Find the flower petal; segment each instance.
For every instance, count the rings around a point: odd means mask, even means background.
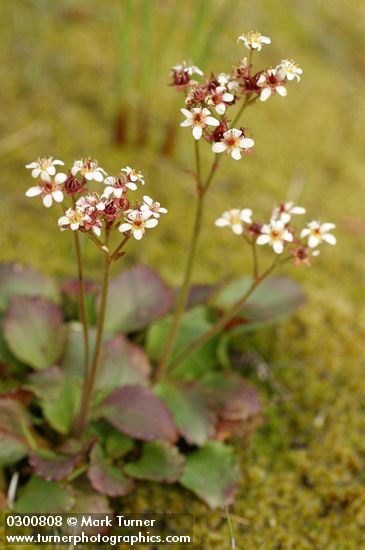
[[[271,96],[271,89],[267,87],[262,90],[260,96],[260,101],[264,102],[265,101]]]
[[[67,176],[67,175],[63,173],[59,172],[61,173],[56,174],[55,178],[55,182],[58,184],[60,184],[64,183],[65,180],[66,182]]]
[[[282,254],[283,250],[284,250],[284,246],[282,241],[276,240],[273,243],[273,249],[276,254]]]
[[[212,145],[212,151],[216,153],[221,153],[225,151],[226,151],[227,147],[225,143],[221,142],[217,142]]]
[[[123,233],[131,230],[131,224],[130,224],[127,222],[123,223],[119,226],[119,231]]]
[[[55,202],[60,203],[63,201],[63,194],[61,190],[57,190],[52,192],[52,196],[55,201]]]
[[[194,126],[192,132],[194,139],[199,140],[201,138],[202,134],[202,127],[200,126]]]
[[[308,245],[310,248],[314,248],[320,244],[320,240],[316,236],[312,235],[311,234],[308,240]]]
[[[37,196],[42,193],[42,188],[39,186],[35,186],[28,189],[25,194],[28,197],[32,197]]]
[[[336,245],[337,241],[336,237],[334,235],[330,234],[327,233],[322,236],[323,241],[331,245]]]
[[[209,116],[208,115],[205,119],[205,122],[207,125],[216,127],[219,126],[220,123],[219,122],[216,118]]]
[[[283,86],[277,86],[276,89],[277,93],[281,96],[283,97],[287,96],[287,89]]]
[[[153,218],[149,218],[151,219],[146,220],[144,225],[145,225],[146,228],[153,228],[157,226],[158,224],[158,220]]]
[[[236,160],[240,160],[241,158],[241,152],[239,148],[237,147],[236,147],[232,149],[231,154],[232,158]]]
[[[52,202],[53,202],[51,194],[48,194],[43,197],[43,202],[44,206],[48,208],[52,206]]]
[[[137,229],[133,230],[133,235],[136,240],[141,240],[144,234],[144,230],[142,229]]]
[[[268,244],[270,241],[270,236],[266,234],[262,235],[259,235],[256,241],[257,244],[260,245]]]

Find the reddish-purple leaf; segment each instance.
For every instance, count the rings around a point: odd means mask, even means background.
[[[137,266],[129,270],[121,271],[121,273],[111,280],[109,291],[106,319],[106,330],[112,333],[121,332],[131,332],[142,329],[149,325],[152,321],[169,311],[173,304],[174,299],[172,290],[164,282],[157,273],[149,268],[142,266]]]
[[[239,376],[234,374],[227,375],[221,374],[212,374],[207,382],[207,386],[210,388],[212,399],[214,400],[218,416],[218,421],[216,427],[216,439],[223,440],[231,438],[233,434],[240,435],[249,434],[261,421],[260,415],[262,408],[257,390]]]
[[[133,481],[125,475],[121,469],[112,465],[108,462],[100,445],[96,444],[91,451],[90,460],[90,466],[87,474],[90,482],[93,488],[100,493],[111,497],[124,496],[130,493],[134,487]]]
[[[17,296],[12,298],[10,305],[3,323],[4,329],[4,337],[7,344],[14,355],[20,360],[36,369],[43,369],[52,366],[60,357],[64,341],[63,319],[61,311],[54,303],[50,302],[43,298],[25,297]]]
[[[245,381],[239,375],[223,375],[219,374],[212,377],[210,381],[210,386],[217,409],[221,418],[228,421],[244,421],[259,414],[262,409],[258,393],[256,389]]]
[[[151,369],[148,358],[143,349],[134,344],[129,342],[124,336],[119,334],[103,344],[101,358],[100,368],[97,379],[96,387],[106,395],[116,388],[126,385],[146,385]]]
[[[154,395],[149,388],[135,385],[131,386],[124,386],[113,391],[101,404],[99,410],[99,416],[104,418],[117,429],[126,434],[132,437],[146,441],[158,440],[162,440],[174,443],[178,437],[177,430],[173,420],[171,412],[167,408],[163,401]]]
[[[25,456],[28,451],[28,444],[24,432],[24,428],[30,429],[30,425],[24,409],[20,403],[10,398],[0,398],[0,465],[16,462]]]
[[[38,451],[32,451],[29,456],[29,463],[33,468],[35,473],[47,481],[58,481],[64,479],[66,479],[73,470],[80,459],[80,455],[70,456],[62,455],[52,451],[43,449],[39,449]]]
[[[24,296],[43,297],[56,303],[60,302],[60,295],[56,284],[51,278],[18,263],[11,263],[9,264],[0,264],[0,310],[5,310],[12,296]]]
[[[92,490],[88,483],[81,482],[77,487],[69,487],[75,502],[70,512],[77,514],[87,514],[91,516],[92,521],[100,519],[100,513],[106,518],[110,518],[113,523],[113,514],[107,498],[99,493]],[[95,536],[102,535],[110,531],[110,527],[97,525],[87,526],[81,526],[80,524],[76,527],[72,527],[72,534],[79,534],[84,531],[89,536]]]

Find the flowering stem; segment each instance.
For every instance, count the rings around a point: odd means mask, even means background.
[[[102,241],[95,235],[90,231],[88,231],[87,234],[90,239],[104,252],[109,253],[109,250],[107,244],[102,243]]]
[[[182,352],[177,358],[173,365],[175,367],[182,363],[185,360],[195,351],[224,329],[229,322],[238,314],[248,299],[259,285],[263,282],[274,269],[278,262],[277,258],[268,269],[254,279],[252,283],[244,295],[232,306],[230,310],[225,313],[216,323],[212,325],[210,329],[189,345],[189,348]]]
[[[247,94],[242,104],[240,109],[237,114],[232,123],[232,127],[235,127],[241,116],[244,111],[249,104],[249,99],[248,99],[250,94]]]
[[[189,294],[191,277],[196,255],[197,246],[200,235],[205,195],[210,185],[214,175],[218,167],[218,156],[216,154],[205,184],[202,184],[201,175],[200,159],[198,147],[196,144],[196,159],[197,191],[198,191],[195,217],[192,236],[185,272],[183,283],[174,315],[169,335],[161,357],[160,363],[156,371],[155,378],[157,382],[162,378],[168,366],[169,359],[173,350],[176,340],[182,316],[184,312]]]
[[[112,254],[112,258],[113,260],[117,260],[119,258],[119,254],[126,243],[129,239],[130,238],[130,234],[129,234],[125,236],[125,237],[119,245]]]
[[[76,426],[76,433],[79,438],[84,432],[88,422],[93,392],[100,360],[101,348],[104,331],[104,325],[110,276],[113,259],[108,255],[105,256],[104,271],[104,275],[98,320],[96,341],[94,354],[89,376],[87,382],[84,387],[79,417]]]
[[[77,261],[79,288],[79,309],[80,319],[82,323],[84,347],[84,385],[87,386],[89,374],[89,331],[87,310],[86,303],[85,284],[83,272],[83,266],[81,252],[79,232],[73,231],[75,246]]]
[[[253,267],[253,277],[255,281],[259,276],[259,270],[257,253],[256,242],[255,240],[252,240],[251,247],[252,247]]]
[[[250,104],[249,98],[251,94],[249,92],[245,97],[245,99],[242,104],[240,109],[237,114],[232,123],[232,127],[235,127],[240,118],[247,106],[251,105]],[[253,51],[251,48],[249,52],[248,63],[248,67],[250,67],[250,72],[251,70],[252,61],[253,55]]]

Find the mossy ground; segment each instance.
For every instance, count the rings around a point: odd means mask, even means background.
[[[269,380],[257,380],[267,405],[267,423],[257,433],[249,450],[242,449],[243,484],[232,513],[243,518],[236,527],[238,548],[353,550],[365,548],[364,342],[365,252],[363,133],[365,103],[362,91],[365,82],[363,2],[301,2],[262,0],[254,3],[237,1],[230,4],[234,12],[218,40],[211,43],[210,61],[202,69],[228,70],[244,53],[235,40],[239,33],[254,27],[271,36],[273,44],[257,56],[258,67],[274,64],[283,57],[294,57],[304,69],[303,82],[291,85],[287,99],[276,97],[248,111],[244,121],[256,141],[255,154],[237,163],[226,158],[213,186],[207,209],[195,281],[211,281],[249,271],[249,255],[229,232],[215,230],[212,222],[227,206],[251,207],[262,217],[285,196],[299,200],[312,216],[337,223],[338,247],[325,249],[313,269],[293,269],[293,276],[305,286],[309,302],[291,321],[242,344],[255,347],[269,365]],[[169,216],[140,243],[133,243],[125,262],[142,262],[159,268],[169,281],[178,284],[193,216],[193,180],[183,169],[191,167],[192,142],[184,129],[179,130],[175,156],[167,158],[157,152],[170,116],[179,123],[178,107],[174,90],[167,86],[169,67],[190,55],[189,26],[197,3],[189,0],[180,7],[174,29],[166,46],[163,32],[155,32],[153,74],[148,76],[146,58],[138,42],[144,24],[140,0],[131,0],[134,11],[130,37],[129,65],[121,68],[125,82],[118,88],[117,70],[118,62],[115,18],[121,2],[72,1],[13,0],[0,5],[2,20],[9,22],[1,28],[1,129],[0,213],[2,220],[0,260],[19,260],[61,277],[73,273],[73,255],[68,235],[57,232],[55,209],[45,210],[37,201],[23,197],[30,180],[22,165],[41,154],[51,154],[68,162],[83,155],[95,156],[110,172],[127,164],[140,168],[146,175],[146,192],[159,198],[169,209]],[[228,548],[226,522],[217,514],[205,515],[205,508],[184,493],[154,487],[139,492],[127,505],[179,510],[189,508],[201,515],[194,525],[199,548]],[[118,149],[112,141],[116,109],[121,102],[131,108],[129,144]],[[137,139],[136,114],[147,111],[152,97],[148,144]],[[223,2],[217,0],[194,40],[206,36]],[[174,0],[158,4],[160,12],[153,21],[158,30],[175,6]],[[85,249],[92,276],[97,276],[99,261],[89,243]],[[206,167],[211,157],[207,146],[203,157]],[[146,78],[135,69],[143,64]]]

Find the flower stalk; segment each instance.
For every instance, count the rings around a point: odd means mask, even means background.
[[[201,230],[204,207],[204,199],[212,181],[214,175],[219,166],[218,155],[215,156],[211,169],[204,184],[202,184],[201,177],[201,167],[198,141],[195,142],[196,164],[197,192],[197,199],[194,223],[193,228],[183,282],[177,305],[174,314],[171,327],[167,341],[161,357],[160,362],[155,374],[155,382],[160,381],[168,368],[169,360],[176,342],[182,316],[185,310],[190,288],[192,273],[195,261],[197,248]]]
[[[84,274],[80,242],[80,237],[77,232],[73,232],[76,253],[79,289],[79,313],[82,326],[83,337],[84,355],[84,384],[87,385],[89,373],[89,349],[90,351],[89,342],[89,327],[87,310]]]
[[[85,377],[85,382],[79,416],[76,425],[76,433],[77,437],[81,437],[86,429],[89,419],[94,389],[100,362],[101,350],[104,332],[105,316],[106,312],[108,292],[110,279],[111,270],[113,259],[111,255],[106,255],[104,262],[104,274],[101,298],[99,310],[97,332],[96,341],[94,354],[89,376]]]

